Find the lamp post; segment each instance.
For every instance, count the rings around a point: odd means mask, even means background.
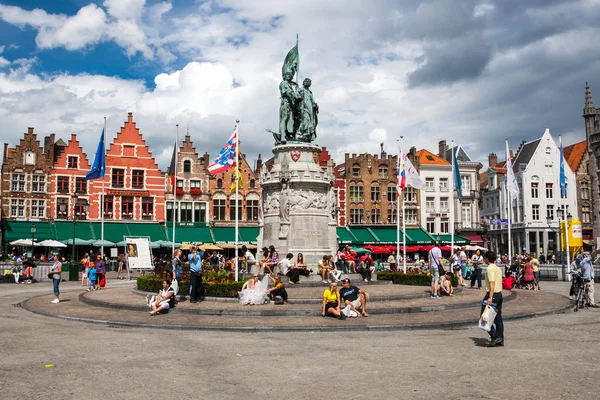
[[[89,205],[87,201],[82,202],[78,200],[78,195],[74,193],[71,197],[73,206],[73,214],[72,219],[73,225],[72,248],[71,261],[71,265],[73,265],[75,261],[75,243],[76,235],[77,211],[78,205],[81,205],[81,209],[79,213],[79,219],[83,219],[87,214],[88,209]],[[66,204],[62,203],[60,207],[63,209],[63,204],[66,209]]]
[[[32,237],[31,242],[31,259],[33,259],[34,241],[34,237],[36,232],[36,228],[35,224],[32,224],[31,227],[31,233]]]

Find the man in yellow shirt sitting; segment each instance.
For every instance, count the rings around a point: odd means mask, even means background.
[[[488,264],[485,276],[486,294],[483,300],[481,311],[482,314],[487,304],[494,309],[497,313],[491,329],[489,333],[491,338],[491,341],[487,347],[504,346],[504,329],[502,317],[502,305],[503,301],[502,292],[502,270],[494,263],[496,259],[496,255],[492,250],[486,253],[486,257]]]

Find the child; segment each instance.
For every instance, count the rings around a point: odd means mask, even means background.
[[[96,282],[97,276],[95,264],[94,262],[90,262],[89,264],[88,273],[88,286],[87,291],[95,290],[96,288]]]

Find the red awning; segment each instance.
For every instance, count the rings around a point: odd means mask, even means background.
[[[391,252],[389,248],[388,247],[390,246],[381,246],[369,245],[367,246],[363,246],[363,248],[365,248],[371,251],[372,251],[373,254],[390,254]]]
[[[471,245],[478,244],[484,244],[484,241],[482,237],[480,236],[462,236],[465,238],[469,240]]]

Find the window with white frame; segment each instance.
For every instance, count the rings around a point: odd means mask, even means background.
[[[547,183],[546,186],[546,198],[548,199],[552,199],[553,197],[553,184],[551,183]]]
[[[45,193],[46,191],[46,176],[44,175],[43,175],[36,174],[32,175],[32,192],[37,193]]]
[[[466,204],[462,206],[462,228],[471,228],[472,218],[471,208],[470,204]]]
[[[449,221],[447,218],[443,218],[440,223],[440,233],[449,233]]]
[[[380,189],[378,185],[372,185],[370,189],[371,193],[371,201],[374,202],[379,202],[380,200]]]
[[[448,191],[448,178],[440,178],[440,190],[443,191]]]
[[[429,211],[434,211],[435,209],[435,198],[433,197],[427,197],[426,200],[426,210]]]
[[[39,199],[32,199],[31,202],[31,217],[34,218],[44,218],[45,216],[45,204],[46,206],[45,200]]]
[[[426,178],[425,182],[426,190],[427,191],[435,191],[434,186],[434,182],[435,184],[434,178]]]
[[[539,197],[538,184],[539,183],[531,183],[531,198],[533,198],[535,199]]]
[[[388,215],[387,220],[388,224],[395,224],[397,223],[398,213],[396,208],[388,208]]]
[[[379,178],[382,179],[387,179],[388,177],[388,169],[387,165],[381,165],[379,168]]]
[[[540,219],[540,206],[538,205],[532,205],[532,220],[537,221],[541,220]]]
[[[357,206],[352,206],[350,210],[350,223],[353,224],[360,224],[363,222],[364,214],[364,209]]]
[[[465,195],[469,195],[471,190],[471,181],[470,176],[466,175],[462,176],[461,175],[462,190],[462,194]]]
[[[11,191],[16,192],[24,192],[25,190],[25,184],[26,178],[25,174],[13,174],[11,178]]]
[[[381,211],[378,204],[375,204],[373,208],[371,210],[371,222],[374,223],[381,223]]]
[[[447,197],[444,197],[440,198],[440,210],[444,211],[448,211],[449,209],[449,198]]]
[[[426,228],[427,232],[432,233],[436,233],[435,226],[436,226],[434,218],[428,218],[426,222]]]
[[[397,196],[397,189],[396,185],[389,185],[387,189],[387,201],[391,203],[396,202]]]
[[[554,220],[554,205],[547,205],[547,213],[546,217],[547,219]]]
[[[582,206],[582,222],[585,223],[591,223],[591,217],[590,207],[588,206]]]
[[[405,214],[406,224],[417,224],[417,209],[413,208],[406,208],[404,214]]]
[[[588,200],[590,195],[589,186],[589,182],[585,181],[581,181],[580,187],[581,193],[581,199],[586,200]]]
[[[411,187],[407,187],[403,190],[404,196],[404,201],[408,203],[416,203],[417,201],[417,192],[415,188]]]
[[[364,190],[363,186],[355,185],[351,185],[350,188],[350,201],[364,201]]]
[[[11,199],[10,214],[11,217],[24,217],[25,215],[25,200],[23,199]]]

